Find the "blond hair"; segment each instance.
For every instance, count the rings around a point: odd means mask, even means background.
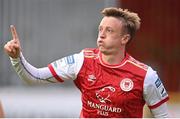
[[[105,16],[110,17],[110,16],[113,17],[120,19],[122,21],[124,28],[124,32],[128,33],[129,34],[130,34],[131,39],[134,37],[135,33],[140,27],[140,19],[137,13],[131,12],[127,10],[129,9],[124,9],[124,10],[120,8],[117,8],[111,7],[109,8],[105,8],[104,11],[103,9],[101,13]]]

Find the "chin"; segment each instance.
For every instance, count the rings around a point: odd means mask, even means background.
[[[109,55],[113,54],[113,50],[109,49],[106,49],[102,47],[99,47],[99,51],[103,54],[105,55]]]
[[[102,48],[99,48],[99,51],[103,54],[108,55],[109,53],[110,52]]]
[[[98,47],[100,52],[102,52],[102,53],[107,51],[102,47],[100,47],[102,46]]]

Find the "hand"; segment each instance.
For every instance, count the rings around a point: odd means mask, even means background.
[[[20,52],[21,48],[19,39],[18,35],[16,31],[16,29],[12,24],[10,27],[12,36],[12,40],[8,42],[4,45],[4,51],[12,58],[18,58],[20,56]]]

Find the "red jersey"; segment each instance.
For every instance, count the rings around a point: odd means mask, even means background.
[[[137,118],[143,116],[143,108],[145,103],[152,109],[157,107],[168,100],[168,95],[161,81],[158,77],[157,73],[150,67],[136,60],[128,54],[126,52],[125,57],[121,63],[116,65],[111,65],[104,63],[101,57],[101,54],[98,49],[84,49],[81,53],[72,55],[61,59],[56,61],[52,63],[48,66],[52,73],[55,78],[61,82],[68,79],[73,79],[75,84],[80,90],[82,94],[82,106],[81,117],[94,118],[100,118],[104,117],[107,118],[111,117],[118,118],[131,118],[129,117]]]

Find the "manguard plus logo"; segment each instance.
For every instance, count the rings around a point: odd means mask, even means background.
[[[96,103],[88,100],[87,103],[88,106],[94,109],[97,109],[97,114],[100,115],[105,116],[109,116],[110,113],[117,113],[117,114],[121,113],[122,109],[119,107],[118,107],[111,105],[112,100],[111,97],[116,90],[114,87],[110,86],[105,86],[107,87],[104,87],[101,89],[97,91],[96,91],[95,95],[96,93],[96,98],[98,99],[100,103]]]
[[[106,103],[111,102],[110,98],[109,98],[114,91],[115,93],[115,88],[111,86],[106,86],[108,87],[105,87],[96,92],[96,96],[98,100],[102,103]]]

